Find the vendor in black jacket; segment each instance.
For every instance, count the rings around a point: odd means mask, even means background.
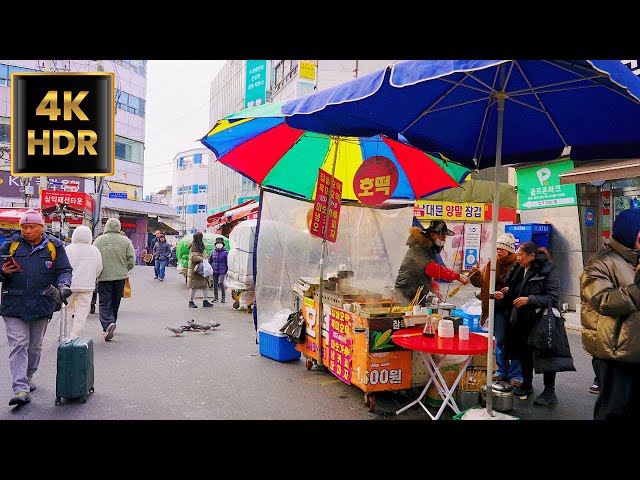
[[[413,300],[419,287],[423,287],[420,297],[424,296],[430,291],[436,294],[443,300],[440,294],[435,279],[450,280],[457,280],[466,285],[469,281],[468,277],[445,267],[437,263],[437,255],[443,249],[447,236],[453,236],[454,232],[448,229],[446,223],[441,220],[433,220],[426,230],[419,227],[412,227],[406,242],[409,248],[404,257],[399,269],[395,284],[396,300],[405,306]]]

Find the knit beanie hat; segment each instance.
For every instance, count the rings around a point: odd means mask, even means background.
[[[516,240],[512,233],[505,233],[498,238],[496,244],[497,248],[501,248],[511,253],[515,253],[515,244]]]
[[[640,208],[631,208],[622,211],[617,215],[613,224],[612,233],[613,238],[628,248],[634,248],[640,227]]]
[[[28,224],[34,224],[45,225],[44,220],[41,214],[37,211],[33,209],[29,209],[22,215],[19,221],[19,225]]]

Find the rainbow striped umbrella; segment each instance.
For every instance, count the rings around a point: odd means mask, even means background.
[[[386,157],[394,163],[398,172],[397,186],[389,198],[393,200],[415,200],[442,190],[459,186],[472,171],[439,155],[423,151],[379,134],[373,137],[352,137],[328,135],[301,130],[288,126],[280,112],[281,103],[268,103],[260,106],[248,108],[217,121],[213,128],[199,141],[215,153],[219,162],[231,168],[266,189],[284,193],[310,200],[314,198],[319,167],[343,182],[342,202],[358,201],[353,188],[353,179],[358,169],[366,159],[375,156]]]

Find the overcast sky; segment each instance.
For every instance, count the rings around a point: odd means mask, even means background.
[[[209,93],[210,83],[226,60],[148,60],[147,67],[146,128],[144,160],[145,164],[144,179],[144,195],[156,192],[170,184],[172,180],[173,159],[178,152],[203,146],[197,139],[208,133],[209,123]]]

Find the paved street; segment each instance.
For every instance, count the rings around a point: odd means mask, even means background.
[[[11,392],[4,322],[0,322],[0,420],[22,419],[83,420],[206,420],[381,420],[385,421],[420,420],[431,421],[420,407],[413,407],[397,417],[394,412],[413,399],[414,391],[384,392],[376,395],[376,410],[370,413],[363,403],[363,392],[354,386],[344,384],[326,371],[305,369],[304,360],[280,363],[260,355],[256,344],[252,316],[246,312],[233,310],[230,298],[226,304],[216,303],[213,308],[188,309],[188,293],[183,276],[170,267],[163,283],[154,280],[152,267],[135,266],[132,277],[133,298],[122,300],[117,329],[112,343],[103,340],[97,314],[89,316],[85,333],[93,337],[95,344],[95,392],[85,404],[73,402],[55,406],[55,371],[58,323],[54,316],[46,335],[42,360],[34,379],[38,385],[30,404],[16,409],[7,405]],[[589,358],[581,349],[579,332],[568,329],[577,372],[559,373],[557,383],[558,405],[553,408],[532,406],[532,397],[525,401],[514,399],[514,410],[510,413],[526,420],[590,420],[596,396],[585,392],[593,377]],[[220,321],[221,326],[208,333],[186,332],[178,338],[164,326],[178,326],[191,319],[203,323],[210,320]],[[461,304],[473,291],[466,287],[455,300]],[[542,375],[535,375],[535,392],[541,392]]]

